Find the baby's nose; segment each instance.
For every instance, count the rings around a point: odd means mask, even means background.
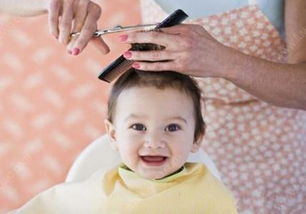
[[[145,140],[144,144],[146,147],[157,148],[164,148],[165,146],[165,141],[163,137],[163,134],[156,131],[148,133],[147,134],[145,138]]]

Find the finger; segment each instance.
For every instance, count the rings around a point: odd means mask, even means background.
[[[77,55],[86,47],[89,42],[89,41],[97,39],[98,38],[93,37],[93,33],[87,33],[87,30],[84,31],[84,27],[80,35],[74,36],[71,39],[68,45],[67,44],[67,49],[68,53],[72,54],[73,55]],[[93,29],[97,29],[97,24],[95,23],[91,26],[89,26]],[[83,31],[85,33],[85,37],[87,37],[89,38],[85,40],[84,37],[84,33],[82,37],[82,35]],[[96,30],[92,30],[89,32],[93,32]],[[83,44],[85,45],[82,45]]]
[[[79,0],[77,6],[74,19],[73,32],[77,32],[81,31],[83,25],[85,21],[87,14],[87,9],[89,1],[87,0]]]
[[[97,21],[99,18],[101,14],[101,8],[97,5],[93,3],[89,3],[88,7],[88,11],[87,15],[83,28],[82,28],[80,36],[77,38],[73,48],[77,48],[81,51],[87,46],[88,42],[92,39],[93,35],[97,28]],[[105,54],[109,52],[109,49],[105,42],[101,39],[95,39],[94,41],[99,44],[99,47],[101,48],[101,52]]]
[[[108,45],[106,45],[106,44],[102,38],[100,37],[96,38],[91,39],[90,43],[91,41],[94,45],[101,53],[106,54],[111,51],[110,50],[110,49]]]
[[[169,60],[173,60],[176,58],[174,53],[169,51],[165,51],[166,50],[162,51],[129,51],[125,52],[123,56],[127,59],[129,60],[140,61],[158,61]]]
[[[105,47],[105,43],[104,40],[100,37],[95,37],[97,38],[92,38],[90,41],[101,53],[106,54],[110,51],[109,47],[106,45]],[[78,48],[72,48],[76,46],[75,44],[75,40],[76,39],[72,40],[68,46],[68,53],[75,55],[78,55],[80,53],[80,49]]]
[[[175,61],[163,62],[141,62],[137,61],[132,64],[132,67],[139,70],[154,71],[167,71],[171,70],[174,71],[179,71],[179,69],[177,69],[177,63]]]
[[[204,36],[207,38],[214,40],[214,39],[206,30],[202,25],[194,24],[179,24],[181,25],[176,25],[171,27],[165,28],[161,28],[161,31],[168,34],[181,35],[181,36],[195,34],[201,34],[199,35]]]
[[[64,3],[62,15],[60,22],[60,26],[59,41],[63,44],[68,44],[69,39],[71,31],[73,15],[73,0],[65,0]]]
[[[89,2],[88,0],[79,0],[75,6],[75,12],[74,21],[73,25],[72,32],[80,32],[85,21],[87,14],[87,10]],[[73,48],[75,45],[78,36],[73,36],[70,41],[67,47],[67,50],[69,54],[78,55],[80,52],[81,51],[77,48]]]
[[[49,30],[50,34],[54,36],[56,38],[58,38],[59,31],[58,28],[59,19],[59,15],[61,8],[60,0],[51,0],[50,2],[49,9],[48,22],[49,26]]]
[[[161,28],[160,30],[165,33],[177,35],[176,34],[184,33],[190,31],[191,24],[180,24],[178,25],[177,25],[169,27]]]
[[[122,36],[120,37],[125,39],[125,41],[122,39],[120,40],[124,42],[130,43],[152,43],[164,46],[167,48],[171,48],[176,46],[177,44],[177,40],[180,38],[176,35],[172,35],[161,32],[153,31],[149,31],[151,32],[132,32],[125,35],[127,36],[121,35]]]

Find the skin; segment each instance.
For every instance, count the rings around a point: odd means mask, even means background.
[[[201,136],[196,142],[194,141],[195,123],[195,119],[193,113],[193,104],[192,99],[180,91],[175,89],[167,89],[161,90],[154,87],[133,87],[122,92],[118,98],[113,123],[107,120],[105,122],[107,132],[109,136],[112,148],[118,151],[123,162],[132,170],[142,177],[149,179],[158,179],[166,176],[176,171],[183,166],[187,159],[190,152],[195,152],[199,150],[199,142],[201,142]],[[141,156],[148,156],[146,155],[159,156],[164,156],[168,158],[162,166],[152,166],[147,164],[142,160]]]

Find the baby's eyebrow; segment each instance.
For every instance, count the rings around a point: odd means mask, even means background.
[[[147,116],[141,115],[131,114],[125,118],[124,121],[126,121],[130,119],[144,118]]]
[[[130,119],[136,119],[143,118],[141,119],[148,117],[144,115],[131,114],[125,118],[124,121],[128,121]],[[179,120],[187,124],[188,124],[187,120],[184,118],[180,116],[172,116],[174,117],[170,117],[166,119],[166,121],[177,120]]]
[[[187,120],[185,118],[178,116],[174,116],[176,117],[171,117],[166,120],[178,120],[182,121],[187,124],[188,124]]]

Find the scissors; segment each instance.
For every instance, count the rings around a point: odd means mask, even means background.
[[[130,31],[137,30],[153,30],[159,23],[155,24],[148,24],[140,25],[128,26],[124,26],[118,25],[112,28],[103,29],[95,31],[93,35],[93,37],[99,37],[103,35],[108,34],[120,32]],[[81,32],[73,32],[72,34],[71,32],[71,37],[74,37],[80,35]]]

